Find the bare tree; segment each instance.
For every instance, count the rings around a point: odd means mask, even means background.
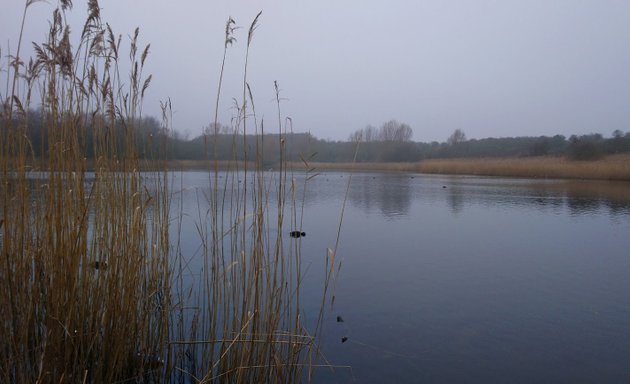
[[[380,131],[372,125],[368,125],[364,128],[356,131],[350,134],[348,140],[352,142],[362,141],[369,142],[376,141],[380,139]]]
[[[464,132],[460,129],[456,129],[447,140],[448,145],[453,145],[461,143],[466,141],[466,136]]]
[[[371,142],[377,140],[378,135],[378,131],[375,127],[371,125],[368,125],[363,129],[364,133],[364,138],[365,142]]]
[[[208,126],[203,128],[203,134],[206,135],[210,136],[217,135],[221,135],[221,134],[225,135],[233,133],[233,131],[231,127],[220,123],[216,123],[212,122]]]
[[[369,125],[350,134],[348,140],[352,142],[362,141],[367,142],[380,141],[403,142],[411,141],[413,134],[412,128],[407,124],[399,122],[395,120],[390,120],[382,125],[380,129],[378,129],[371,125]]]
[[[353,142],[359,142],[363,141],[364,133],[363,129],[360,129],[354,132],[349,135],[348,141]]]
[[[387,122],[382,124],[380,129],[379,132],[379,140],[382,141],[393,141],[394,139],[395,131],[398,124],[396,120],[391,120]]]
[[[203,128],[203,134],[208,136],[217,135],[220,133],[221,127],[221,123],[210,123],[209,125]]]
[[[397,128],[395,136],[395,141],[403,142],[407,142],[412,140],[411,139],[413,135],[413,131],[409,125],[403,123]]]
[[[413,134],[413,131],[409,125],[402,123],[402,124],[395,120],[390,120],[382,125],[380,129],[379,136],[380,141],[395,141],[399,142],[410,141]]]

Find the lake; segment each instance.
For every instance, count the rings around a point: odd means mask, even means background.
[[[322,350],[329,364],[341,366],[333,370],[321,368],[316,371],[316,382],[359,383],[413,382],[432,383],[523,383],[630,382],[630,183],[620,183],[378,173],[353,173],[349,186],[336,259],[342,262],[334,288],[335,304],[327,303]],[[302,251],[304,269],[303,304],[306,322],[315,318],[320,304],[326,249],[334,247],[350,173],[325,172],[307,182],[304,204]],[[183,252],[195,255],[194,224],[200,191],[207,187],[208,174],[200,172],[187,172],[174,175],[174,189],[184,187],[175,196],[174,207],[182,199]],[[302,186],[304,175],[296,174],[297,184]]]

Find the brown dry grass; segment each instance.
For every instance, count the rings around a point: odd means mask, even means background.
[[[617,180],[630,180],[630,155],[614,155],[600,160],[590,161],[575,161],[560,157],[509,158],[497,159],[466,159],[444,160],[431,160],[418,163],[417,172],[429,173],[466,174],[475,175],[517,177],[542,178]]]
[[[181,245],[183,208],[171,210],[171,192],[165,163],[139,160],[135,125],[141,117],[142,98],[151,78],[141,75],[149,49],[138,50],[138,30],[131,36],[130,55],[123,54],[121,41],[100,18],[98,2],[90,0],[89,13],[77,49],[71,48],[70,29],[63,14],[71,9],[71,2],[63,1],[53,15],[46,43],[36,46],[37,57],[27,65],[18,52],[10,54],[18,59],[7,65],[8,94],[0,94],[0,278],[4,289],[0,290],[0,383],[210,382],[214,383],[297,382],[310,378],[317,363],[317,334],[311,334],[304,324],[300,296],[302,273],[300,239],[284,239],[290,229],[301,230],[301,207],[296,200],[296,187],[284,166],[279,175],[269,175],[253,163],[207,161],[200,164],[210,172],[209,185],[197,195],[210,207],[199,208],[195,222],[199,243],[196,255],[185,254]],[[38,154],[29,141],[28,112],[39,89],[48,142],[46,150]],[[259,132],[245,65],[243,80],[243,99],[235,122],[245,141],[246,123]],[[202,257],[203,268],[191,278],[184,274],[192,257]],[[329,250],[324,295],[334,267],[334,250]],[[170,102],[163,105],[164,131],[169,132]],[[86,160],[87,140],[93,140],[94,160]],[[227,22],[226,47],[232,42],[232,21]],[[247,47],[251,42],[259,13],[249,29]],[[255,150],[248,159],[262,160],[262,154]],[[128,77],[120,74],[120,67],[132,68]],[[86,134],[88,124],[94,128],[94,138]],[[226,169],[228,175],[219,179],[218,170]],[[278,104],[279,130],[283,132]],[[184,161],[170,166],[192,165]],[[26,1],[24,16],[31,3]]]
[[[4,286],[0,293],[0,311],[4,314],[0,326],[0,381],[8,383],[71,382],[109,383],[125,379],[144,380],[149,375],[158,375],[164,361],[147,358],[162,351],[168,337],[170,297],[168,214],[169,209],[168,192],[159,172],[149,175],[150,183],[140,174],[138,157],[134,149],[134,129],[147,80],[141,74],[147,50],[138,54],[138,32],[131,39],[129,60],[133,69],[124,92],[117,69],[119,44],[111,31],[100,22],[98,4],[90,2],[90,14],[75,52],[71,46],[70,31],[59,8],[54,11],[46,43],[36,45],[36,58],[26,64],[17,51],[7,73],[7,83],[15,84],[9,94],[1,95],[0,124],[0,247],[1,251],[0,278]],[[48,150],[37,154],[28,139],[28,112],[34,97],[40,97]],[[88,124],[94,126],[95,172],[88,174],[85,150],[87,141],[86,128]],[[127,129],[117,135],[121,121],[125,122]],[[27,1],[24,15],[32,2]]]
[[[432,159],[414,163],[312,163],[311,166],[321,170],[355,170],[397,172],[408,172],[438,174],[455,174],[512,177],[543,178],[574,179],[609,180],[630,180],[630,155],[626,154],[612,155],[599,160],[591,161],[575,161],[560,157],[499,158],[465,159]],[[295,167],[304,167],[299,163],[293,163]]]

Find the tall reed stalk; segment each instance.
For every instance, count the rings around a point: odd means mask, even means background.
[[[234,161],[220,168],[216,153],[218,135],[213,131],[206,139],[210,159],[214,158],[209,168],[208,187],[203,196],[209,209],[199,209],[196,226],[202,245],[203,269],[195,289],[181,290],[176,300],[180,305],[173,312],[180,321],[170,344],[177,378],[182,381],[255,383],[262,382],[301,382],[309,379],[305,369],[313,367],[318,350],[318,338],[310,334],[305,324],[299,298],[303,272],[301,261],[301,239],[288,237],[290,231],[301,231],[304,198],[300,202],[297,182],[287,167],[285,139],[290,118],[283,124],[280,106],[279,88],[275,82],[278,115],[279,153],[263,152],[264,121],[257,119],[252,89],[247,82],[247,69],[251,45],[261,14],[257,14],[248,30],[243,74],[242,97],[232,121],[233,143],[242,141],[245,153],[234,155]],[[234,20],[230,17],[226,23],[225,48],[220,72],[214,120],[216,129],[227,48],[236,42]],[[263,165],[268,159],[279,165],[279,172],[264,171]],[[254,146],[247,139],[253,136],[247,131],[253,127]],[[175,254],[186,258],[180,247]],[[308,170],[306,181],[314,174],[313,170]]]
[[[304,195],[300,203],[293,169],[287,165],[285,137],[292,120],[282,120],[278,87],[275,83],[280,144],[279,154],[263,152],[264,121],[257,119],[252,90],[247,82],[247,63],[260,12],[248,28],[241,103],[233,120],[233,143],[242,140],[246,152],[221,171],[216,155],[218,131],[208,143],[208,187],[197,195],[200,208],[195,222],[203,260],[201,273],[190,279],[185,272],[191,257],[181,245],[183,206],[172,207],[169,173],[162,170],[171,118],[171,100],[162,104],[163,130],[156,136],[141,129],[143,97],[152,77],[142,75],[150,46],[140,49],[138,28],[130,38],[128,61],[122,53],[122,40],[102,21],[97,0],[88,0],[88,16],[75,45],[64,16],[73,5],[66,0],[53,12],[47,41],[33,45],[36,56],[25,65],[18,51],[8,65],[7,94],[0,94],[0,180],[0,278],[6,289],[0,290],[0,309],[5,317],[0,323],[0,383],[221,382],[240,383],[297,382],[311,379],[317,359],[319,336],[310,334],[304,321],[299,292],[302,281],[301,239],[287,236],[290,231],[301,231]],[[235,22],[230,18],[226,24],[225,47],[218,86],[214,120],[216,129],[227,48],[234,43]],[[43,123],[37,133],[29,118],[38,107]],[[280,165],[280,172],[266,172],[262,166],[269,157]],[[249,131],[253,126],[255,145],[249,149]],[[315,172],[308,169],[302,192]],[[23,26],[32,1],[26,1]],[[320,311],[317,329],[323,319]]]
[[[13,84],[9,94],[1,95],[0,140],[1,257],[0,278],[5,288],[0,291],[0,310],[5,314],[0,326],[0,381],[5,383],[58,382],[110,383],[125,379],[143,380],[150,376],[162,377],[162,362],[153,357],[162,351],[168,336],[168,316],[170,286],[168,220],[169,203],[166,185],[157,173],[140,173],[140,161],[136,148],[136,125],[141,116],[142,98],[151,78],[141,77],[148,47],[139,53],[137,29],[131,40],[129,60],[130,76],[124,80],[119,72],[121,41],[101,19],[97,1],[91,0],[88,15],[75,49],[63,14],[71,9],[71,2],[63,1],[53,13],[47,40],[34,46],[36,56],[25,64],[16,53],[6,80]],[[40,133],[30,132],[30,109],[39,107],[43,123]],[[38,134],[44,143],[35,149],[29,139]],[[93,160],[87,161],[87,147],[93,147]],[[35,1],[26,1],[25,24],[27,12]]]

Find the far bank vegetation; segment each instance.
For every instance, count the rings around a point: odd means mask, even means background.
[[[476,174],[504,176],[582,178],[630,180],[630,176],[624,154],[630,154],[630,132],[615,130],[608,138],[599,133],[566,137],[562,135],[468,139],[464,131],[457,129],[443,142],[412,142],[413,129],[407,124],[392,119],[378,127],[369,125],[350,134],[347,140],[334,140],[320,139],[309,133],[295,133],[290,130],[285,134],[244,135],[244,140],[234,141],[234,135],[240,128],[213,122],[203,129],[200,135],[192,138],[175,130],[165,130],[158,120],[150,116],[140,118],[132,124],[136,131],[135,140],[138,157],[167,160],[171,167],[188,169],[202,167],[204,160],[231,162],[244,160],[243,154],[256,147],[267,153],[277,153],[282,145],[286,149],[285,160],[300,163],[306,157],[327,169],[347,169],[347,163],[355,163],[354,168],[374,170],[403,170],[417,172],[461,174]],[[36,109],[28,110],[29,136],[34,149],[40,153],[48,153],[46,132],[42,128],[42,112]],[[90,139],[94,130],[88,125],[85,132],[87,138],[85,152],[89,160],[94,154]],[[279,159],[267,157],[261,165],[266,169],[277,167]]]

